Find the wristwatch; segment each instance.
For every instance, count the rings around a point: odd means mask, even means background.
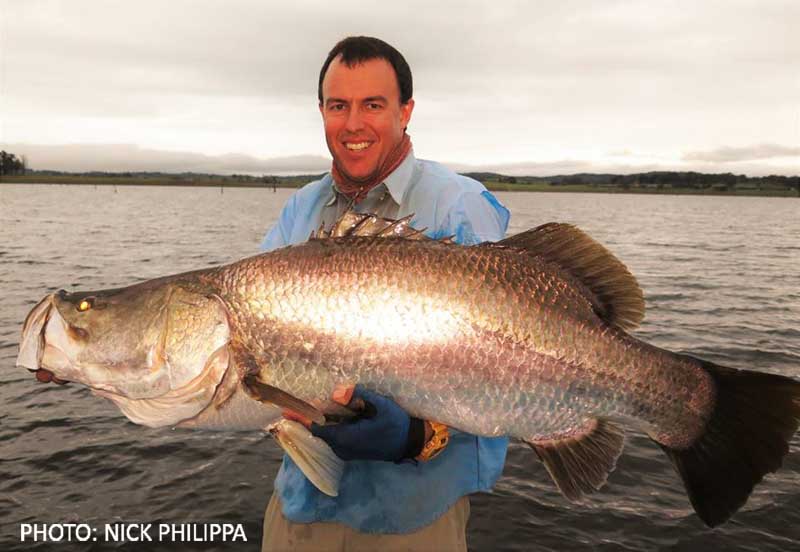
[[[447,445],[449,441],[449,431],[447,426],[437,422],[425,421],[431,427],[433,434],[430,438],[424,445],[420,453],[414,458],[419,461],[428,461],[439,455]]]

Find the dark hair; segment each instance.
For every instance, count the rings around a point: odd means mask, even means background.
[[[397,78],[400,94],[400,104],[405,104],[412,98],[413,92],[412,76],[411,71],[405,59],[400,52],[387,43],[377,38],[362,36],[354,36],[345,38],[337,43],[329,53],[320,71],[318,87],[318,97],[321,104],[323,100],[322,87],[324,77],[332,61],[338,56],[342,55],[342,61],[348,68],[373,59],[384,59],[391,64]]]

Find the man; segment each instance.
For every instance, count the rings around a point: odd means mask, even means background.
[[[507,445],[506,438],[481,438],[410,417],[390,399],[358,389],[338,389],[333,398],[346,405],[354,397],[374,409],[374,415],[350,424],[310,428],[314,434],[326,440],[341,458],[348,460],[337,498],[328,496],[317,490],[288,457],[284,458],[265,517],[263,550],[466,550],[465,530],[469,509],[467,494],[490,489],[502,472]],[[327,144],[333,158],[332,172],[298,190],[285,204],[277,224],[267,233],[261,248],[267,250],[305,241],[322,222],[327,228],[349,207],[395,219],[413,213],[412,224],[434,238],[453,236],[456,242],[467,245],[503,238],[510,214],[479,182],[456,174],[437,163],[415,159],[407,129],[414,107],[411,71],[401,53],[383,41],[368,37],[349,37],[338,43],[331,51],[320,72],[318,93]]]

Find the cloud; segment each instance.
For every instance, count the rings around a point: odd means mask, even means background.
[[[565,159],[556,161],[540,162],[525,162],[475,165],[460,163],[444,163],[450,168],[460,173],[473,172],[494,172],[505,175],[524,176],[547,176],[563,174],[572,174],[590,172],[597,172],[598,164],[583,160]]]
[[[71,156],[30,158],[33,166],[81,169],[153,167],[159,170],[272,171],[274,158],[290,158],[279,171],[294,163],[310,167],[303,154],[327,155],[316,98],[318,72],[328,50],[343,36],[363,34],[381,37],[403,52],[413,71],[416,104],[410,130],[419,157],[486,166],[523,162],[531,171],[572,170],[609,163],[694,170],[705,165],[716,171],[729,170],[715,165],[744,152],[716,149],[725,144],[797,144],[799,33],[800,3],[796,0],[742,0],[731,10],[718,1],[689,3],[681,7],[655,0],[593,2],[565,0],[556,3],[468,0],[386,3],[366,8],[362,0],[340,0],[333,11],[324,0],[282,3],[250,0],[176,0],[170,1],[81,0],[79,10],[60,0],[5,2],[0,47],[2,102],[0,142],[23,144],[136,144],[143,150],[80,156],[82,167]],[[780,165],[797,175],[798,165],[792,158],[760,154],[738,158],[734,170],[767,172]]]
[[[710,174],[727,172],[714,163],[704,162],[668,161],[633,163],[620,163],[613,160],[592,160],[565,159],[556,161],[471,165],[454,162],[445,164],[459,173],[476,172],[492,172],[513,176],[537,176],[541,177],[587,173],[602,174],[632,174],[658,171],[695,172]],[[797,165],[785,164],[780,165],[746,161],[736,165],[736,174],[744,174],[750,176],[760,176],[775,175],[796,176],[800,175],[800,169]]]
[[[78,144],[56,145],[6,144],[0,147],[19,156],[24,155],[30,168],[40,170],[58,170],[72,172],[101,171],[114,172],[187,172],[225,174],[314,174],[329,170],[331,161],[322,156],[310,155],[300,155],[270,158],[262,158],[239,154],[209,155],[183,151],[168,151],[144,148],[130,144]]]
[[[188,172],[222,174],[273,174],[278,175],[301,174],[317,174],[330,170],[330,157],[307,154],[265,158],[235,153],[214,155],[185,151],[162,150],[142,147],[132,144],[74,144],[46,145],[19,143],[0,143],[0,149],[25,156],[28,167],[39,170],[58,170],[72,172],[104,171],[111,172],[160,172],[175,173]],[[619,157],[612,156],[599,159],[565,158],[553,160],[471,164],[455,161],[443,163],[457,172],[490,172],[518,176],[547,176],[586,173],[628,174],[652,171],[692,171],[708,173],[726,172],[715,162],[702,159],[694,160],[662,158],[658,159],[634,153],[620,162]],[[792,176],[800,174],[800,166],[789,163],[777,164],[756,159],[752,161],[742,160],[735,165],[735,173],[753,176],[779,174]]]
[[[794,147],[775,144],[759,144],[755,145],[742,147],[720,147],[715,149],[703,151],[693,151],[685,153],[681,158],[686,161],[703,161],[715,163],[723,163],[749,161],[775,158],[794,157],[800,160],[800,147]]]

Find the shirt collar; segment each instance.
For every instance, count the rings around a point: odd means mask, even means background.
[[[416,159],[412,148],[406,157],[394,171],[383,180],[385,184],[395,202],[401,206],[403,198],[411,180]]]
[[[379,184],[374,188],[378,188],[383,185],[387,188],[394,201],[399,205],[401,204],[406,191],[410,183],[416,159],[412,148],[406,157],[396,169],[384,179],[383,183]],[[333,205],[336,201],[337,195],[340,193],[336,187],[335,181],[331,178],[331,183],[333,192],[332,196],[326,203],[327,206]]]

